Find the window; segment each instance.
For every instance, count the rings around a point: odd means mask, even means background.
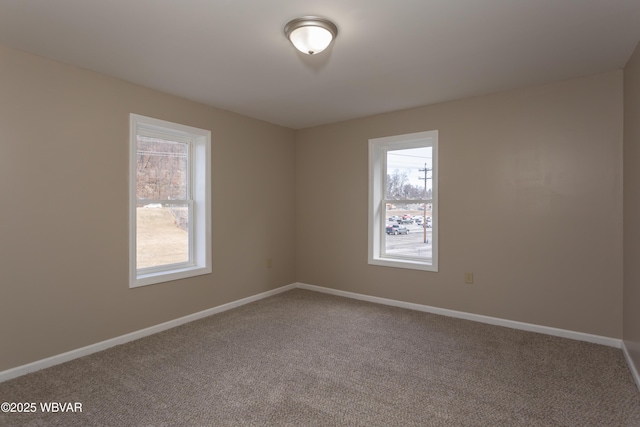
[[[369,264],[432,271],[438,271],[438,225],[437,180],[438,131],[423,132],[368,140],[369,142]]]
[[[142,116],[131,113],[130,118],[130,287],[136,287],[204,274],[211,272],[211,247],[210,230],[211,226],[210,189],[210,153],[211,137],[209,131]]]

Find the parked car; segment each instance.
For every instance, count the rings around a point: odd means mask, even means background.
[[[420,225],[422,224],[424,219],[422,218],[424,217],[417,216],[414,218],[415,224]]]
[[[391,235],[408,234],[409,234],[409,229],[408,229],[404,226],[397,224],[390,224],[386,226],[386,233]]]
[[[388,221],[392,222],[396,222],[400,220],[402,218],[400,217],[395,215],[390,217],[389,216]]]

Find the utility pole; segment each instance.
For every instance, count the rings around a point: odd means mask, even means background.
[[[424,178],[419,178],[424,181],[424,199],[425,201],[423,205],[423,225],[424,239],[423,243],[427,244],[427,222],[426,218],[427,204],[426,199],[427,201],[427,180],[428,178],[427,173],[433,169],[431,168],[427,168],[426,162],[424,165],[424,169],[419,169],[419,172],[424,172]]]

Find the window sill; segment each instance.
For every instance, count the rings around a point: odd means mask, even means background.
[[[427,271],[438,272],[438,267],[432,263],[404,259],[386,258],[377,257],[375,258],[371,258],[368,263],[371,265],[383,266],[388,267],[409,269]]]
[[[211,273],[213,269],[206,267],[192,266],[194,267],[189,267],[171,270],[167,271],[153,272],[142,274],[138,274],[137,277],[131,279],[129,288],[132,288],[155,284],[187,278]]]

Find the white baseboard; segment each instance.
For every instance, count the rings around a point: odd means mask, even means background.
[[[301,283],[294,283],[285,286],[215,307],[104,341],[0,372],[0,382],[4,381],[88,355],[169,329],[222,312],[296,288],[303,289],[386,305],[474,321],[489,324],[545,334],[594,343],[623,349],[626,358],[635,380],[640,389],[640,378],[623,344],[622,340],[572,331],[474,314],[418,304],[360,294],[323,287]]]
[[[637,387],[640,392],[640,375],[637,368],[636,368],[635,364],[630,355],[624,342],[623,340],[622,344],[622,348],[624,356],[628,365]]]
[[[612,347],[621,348],[623,340],[612,338],[555,328],[509,320],[464,312],[423,305],[361,294],[301,283],[297,283],[297,288],[320,292],[360,300],[403,308],[467,320],[494,325],[566,338],[593,343],[599,344]]]
[[[298,286],[295,283],[215,307],[150,327],[80,348],[0,372],[0,383],[7,380],[85,356],[122,344],[135,340],[160,332],[225,311],[271,296],[293,289]]]

